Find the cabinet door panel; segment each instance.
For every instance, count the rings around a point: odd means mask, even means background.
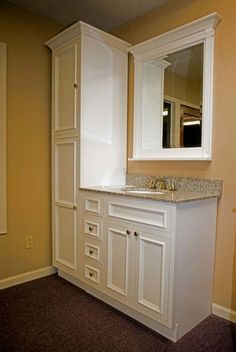
[[[108,228],[108,233],[108,287],[112,290],[124,296],[127,296],[128,272],[129,258],[129,235],[127,235],[125,231],[120,230],[112,228]]]
[[[58,205],[55,208],[55,240],[56,246],[55,257],[56,261],[70,268],[75,269],[76,267],[75,257],[76,241],[76,212],[73,208],[65,207]]]
[[[76,201],[76,141],[71,141],[63,142],[57,141],[55,144],[55,200],[58,202],[68,202],[73,205]]]
[[[77,62],[79,51],[79,43],[73,43],[55,51],[53,54],[54,62],[54,108],[54,131],[57,132],[63,131],[76,130],[77,126],[77,101],[78,87],[77,66]]]
[[[62,264],[68,268],[76,269],[76,258],[75,254],[76,250],[76,229],[78,221],[77,200],[77,184],[78,184],[76,168],[77,154],[77,143],[74,139],[66,140],[61,140],[57,139],[54,143],[53,152],[54,157],[53,168],[53,177],[54,181],[53,186],[53,234],[55,246],[54,247],[54,265],[57,266]]]
[[[169,239],[152,234],[146,233],[140,233],[137,239],[136,267],[136,290],[135,305],[137,310],[146,315],[154,319],[167,321],[169,296],[168,288],[170,264],[169,265],[170,258]]]

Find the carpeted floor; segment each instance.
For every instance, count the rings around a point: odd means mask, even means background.
[[[188,352],[231,352],[236,351],[236,325],[215,316],[209,317],[175,344],[138,323],[55,275],[47,277],[0,291],[0,352],[93,352]]]

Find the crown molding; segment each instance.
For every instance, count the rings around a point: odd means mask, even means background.
[[[116,37],[99,29],[92,26],[81,21],[79,21],[74,24],[46,42],[44,44],[53,50],[70,41],[75,39],[79,36],[86,36],[98,40],[121,50],[127,51],[131,44]]]

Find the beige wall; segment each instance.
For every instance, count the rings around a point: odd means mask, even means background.
[[[234,267],[235,261],[235,223],[236,215],[232,210],[236,205],[236,144],[235,140],[236,130],[235,105],[236,69],[236,47],[233,38],[236,28],[235,16],[236,10],[236,0],[230,0],[225,1],[219,0],[173,0],[162,7],[117,29],[112,33],[123,39],[135,44],[203,16],[216,11],[222,16],[222,20],[219,24],[216,31],[215,54],[214,114],[213,139],[213,161],[209,162],[191,161],[175,161],[128,162],[128,173],[156,175],[196,176],[214,178],[222,178],[224,182],[223,196],[219,203],[215,268],[214,293],[214,302],[229,308],[236,310],[236,271]],[[133,68],[131,65],[129,92],[128,153],[130,157],[132,153],[132,127],[133,101],[132,90]]]
[[[49,49],[45,47],[43,43],[58,32],[61,26],[53,22],[1,1],[0,6],[0,41],[7,43],[7,191],[8,213],[8,234],[0,237],[0,279],[50,265],[51,261],[51,225],[50,202],[50,100],[51,72],[51,57]],[[30,249],[25,248],[25,235],[34,235],[34,248]]]

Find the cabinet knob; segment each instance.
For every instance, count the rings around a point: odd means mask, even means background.
[[[93,277],[94,273],[90,272],[89,275],[91,277]]]
[[[74,88],[78,88],[78,84],[76,83],[74,83]]]
[[[93,250],[89,250],[89,254],[92,255],[94,253]]]
[[[76,210],[77,208],[76,204],[75,206],[74,204],[73,209]]]
[[[127,229],[126,232],[127,235],[130,235],[131,233],[131,231]]]
[[[93,231],[93,227],[90,226],[89,229],[90,233],[91,232]]]
[[[134,234],[135,237],[138,237],[139,235],[139,233],[135,231]]]

